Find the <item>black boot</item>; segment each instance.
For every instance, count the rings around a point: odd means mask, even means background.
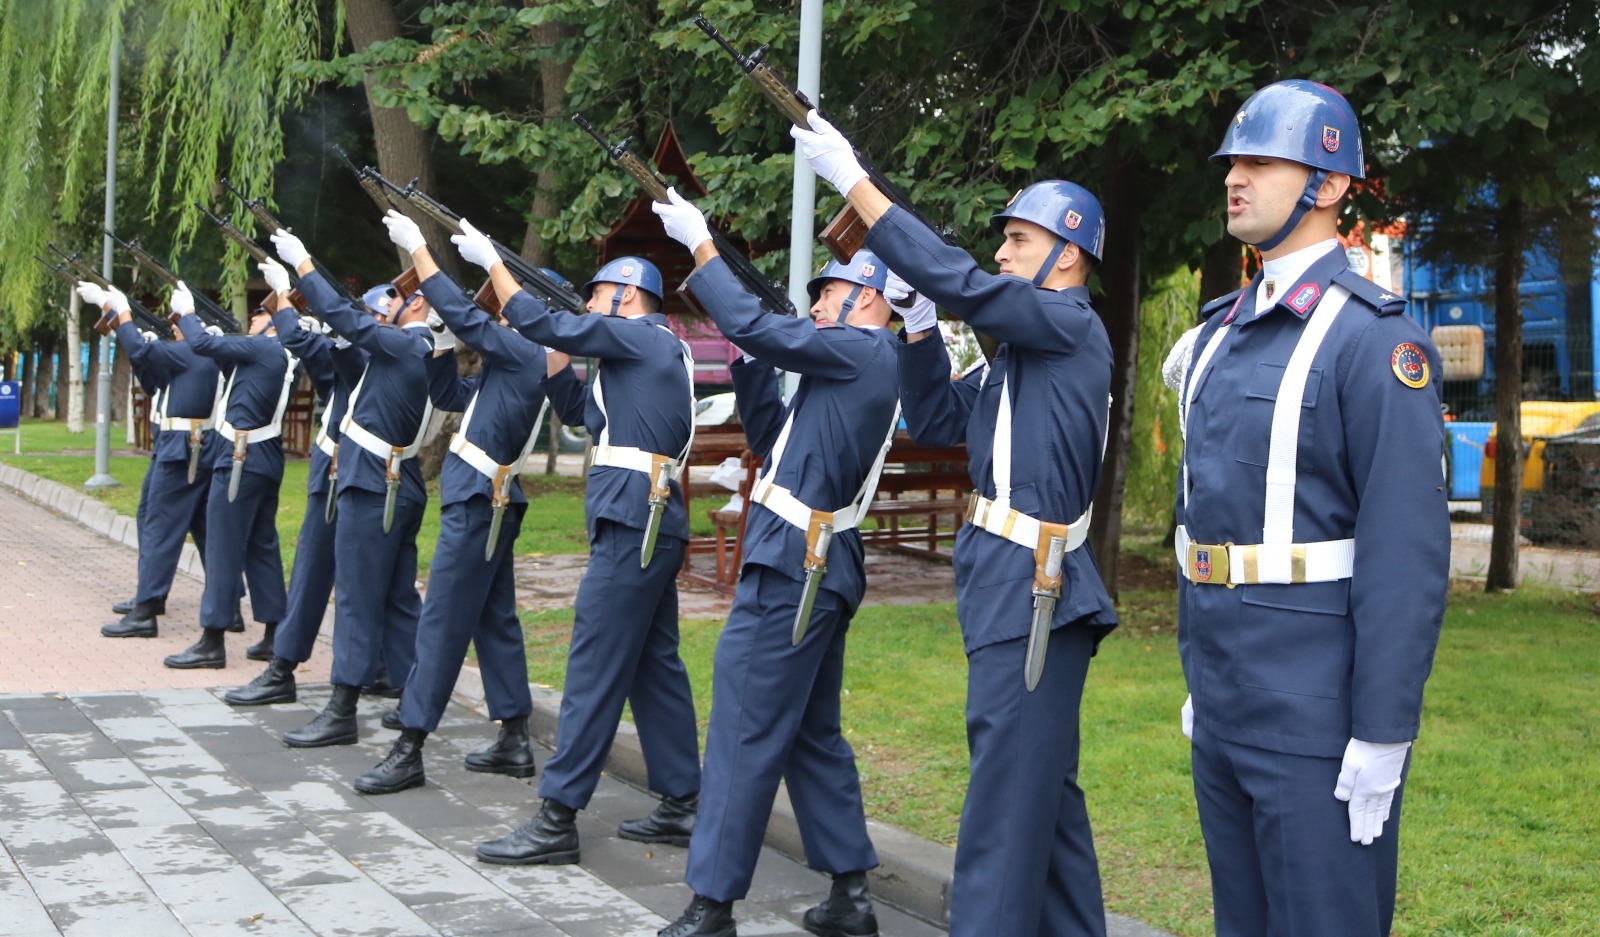
[[[236,610],[225,630],[232,633],[243,633],[245,630],[245,623],[241,613]]]
[[[166,667],[176,669],[220,669],[226,666],[226,656],[223,631],[215,629],[202,628],[200,640],[183,651],[166,657],[163,662]]]
[[[402,688],[393,684],[390,680],[385,662],[380,655],[379,666],[373,684],[361,687],[362,694],[387,698],[399,698]]]
[[[157,636],[158,630],[158,605],[157,600],[131,606],[118,622],[102,626],[101,633],[105,637],[122,638],[134,637],[153,638]]]
[[[388,754],[374,769],[356,778],[353,785],[357,791],[367,794],[390,794],[425,784],[422,752],[424,741],[428,733],[423,730],[404,728]]]
[[[298,662],[274,657],[265,670],[245,686],[233,689],[224,694],[224,700],[231,705],[240,706],[295,702],[297,698],[296,682],[293,674]]]
[[[382,713],[380,723],[383,729],[398,731],[404,728],[401,718],[400,711],[400,706],[396,705],[394,708],[386,710]]]
[[[277,623],[265,623],[263,637],[260,642],[247,648],[246,655],[247,659],[255,661],[271,661],[274,657],[274,645]]]
[[[527,716],[503,721],[496,742],[485,750],[467,755],[465,759],[465,766],[469,771],[506,774],[513,777],[524,778],[536,775],[536,767],[528,733]]]
[[[624,839],[648,843],[666,843],[681,847],[688,847],[693,831],[697,813],[699,797],[698,792],[683,799],[667,797],[645,818],[621,822],[618,829],[618,836]]]
[[[138,604],[135,597],[112,604],[111,609],[115,614],[124,615],[133,610]],[[165,603],[165,597],[161,597],[150,602],[154,607],[152,614],[160,616],[166,614]]]
[[[830,894],[826,900],[805,912],[803,924],[806,931],[819,937],[878,937],[878,927],[867,884],[866,871],[835,874]]]
[[[736,925],[732,913],[732,902],[721,902],[696,894],[691,902],[677,920],[658,932],[658,937],[737,937]]]
[[[355,716],[359,690],[355,687],[335,684],[328,705],[305,727],[285,733],[283,737],[285,744],[291,747],[306,748],[348,744],[355,744],[359,735]]]
[[[549,798],[543,801],[539,814],[508,836],[480,844],[476,849],[477,858],[487,863],[507,865],[550,864],[573,864],[579,861],[579,838],[575,823],[576,810]]]

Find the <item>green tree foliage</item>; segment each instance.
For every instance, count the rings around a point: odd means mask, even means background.
[[[121,222],[161,232],[151,247],[159,254],[188,245],[198,223],[191,201],[211,202],[217,177],[225,172],[253,191],[270,194],[273,170],[284,154],[279,114],[302,93],[303,82],[289,74],[289,65],[316,56],[322,36],[316,0],[48,0],[0,0],[0,173],[0,257],[0,316],[24,328],[45,304],[49,274],[27,258],[60,231],[87,228],[85,215],[93,215],[98,230],[99,207],[90,203],[101,186],[112,43],[122,44],[118,189],[142,197],[122,202]],[[227,266],[238,278],[244,266],[236,261]]]

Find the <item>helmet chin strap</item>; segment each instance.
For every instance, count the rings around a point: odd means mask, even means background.
[[[616,288],[611,303],[610,310],[607,315],[613,317],[618,316],[625,286],[625,284],[614,284]]]
[[[1266,240],[1255,245],[1259,251],[1270,251],[1283,242],[1295,229],[1307,213],[1315,208],[1318,194],[1329,174],[1327,170],[1312,168],[1308,177],[1306,186],[1284,225],[1277,233]]]
[[[854,309],[857,301],[863,288],[861,285],[854,285],[851,291],[841,304],[840,311],[836,321],[841,324],[848,324],[848,318],[850,314]]]
[[[1064,251],[1067,245],[1067,240],[1058,237],[1053,248],[1032,279],[1032,283],[1037,287],[1043,288],[1044,282]]]

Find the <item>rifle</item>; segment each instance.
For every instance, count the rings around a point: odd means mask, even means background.
[[[737,279],[773,312],[792,316],[798,314],[786,295],[758,271],[747,257],[735,248],[717,228],[708,225],[712,243],[718,253],[726,262]],[[634,180],[647,195],[657,202],[668,203],[667,182],[661,175],[650,168],[628,149],[628,138],[612,145],[580,114],[574,113],[572,120],[592,137]],[[678,291],[698,307],[683,286]]]
[[[260,225],[270,234],[282,229],[291,230],[272,214],[260,197],[253,200],[246,197],[224,176],[220,182],[228,191],[236,196],[256,221]],[[311,261],[314,269],[318,271],[342,299],[355,303],[356,302],[347,289],[337,278],[333,277],[321,263],[312,256]]]
[[[356,166],[342,146],[335,144],[330,146],[331,150],[356,177],[358,182],[363,190],[381,211],[392,209],[398,210],[398,206],[388,196],[382,184],[372,177],[375,171],[369,167],[363,169]]]
[[[766,98],[777,107],[795,126],[810,130],[806,113],[816,107],[804,95],[784,82],[763,59],[771,46],[764,44],[749,56],[741,55],[703,15],[696,15],[695,24],[730,55]],[[864,243],[868,228],[847,200],[845,207],[832,220],[818,238],[841,263],[847,263]],[[947,227],[935,225],[921,214],[909,199],[856,148],[855,155],[868,178],[882,194],[936,233],[948,244],[956,245],[952,231]]]
[[[105,233],[140,264],[160,279],[175,288],[181,282],[177,275],[139,245],[137,238],[130,242],[124,241],[107,228]],[[207,324],[214,325],[226,331],[236,333],[241,331],[240,325],[233,315],[203,293],[196,291],[191,293],[195,302],[195,311]]]
[[[217,226],[223,237],[239,246],[254,260],[258,263],[272,262],[277,263],[277,258],[271,256],[252,239],[233,224],[231,217],[219,217],[207,209],[199,201],[193,204],[211,221]],[[307,307],[307,302],[299,290],[295,289],[289,292],[289,300],[298,312],[304,312]],[[298,283],[298,274],[290,269],[289,275]]]
[[[514,279],[532,294],[538,297],[551,307],[577,314],[584,313],[584,301],[571,288],[547,274],[501,243],[490,238],[490,242]],[[417,188],[415,179],[402,189],[386,178],[375,168],[368,166],[361,171],[362,175],[379,184],[387,193],[391,193],[454,234],[461,233],[461,216]]]
[[[82,262],[77,254],[68,254],[51,241],[46,245],[63,259],[63,265],[54,265],[35,254],[35,259],[55,273],[63,281],[74,287],[79,279],[94,283],[104,289],[109,290],[114,288],[110,281]],[[163,339],[170,338],[171,330],[169,323],[149,310],[132,297],[128,297],[131,316],[143,326],[153,331]],[[111,331],[110,322],[115,316],[102,316],[101,324],[106,326],[102,332],[99,323],[95,329],[105,335]]]

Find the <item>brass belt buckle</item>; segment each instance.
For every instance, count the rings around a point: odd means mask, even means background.
[[[1219,545],[1191,542],[1188,546],[1186,561],[1187,578],[1195,584],[1224,585],[1231,589],[1237,585],[1230,580],[1229,549],[1233,544],[1230,542]]]

